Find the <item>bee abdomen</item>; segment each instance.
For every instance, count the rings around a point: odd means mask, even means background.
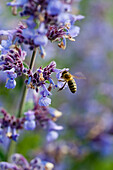
[[[78,90],[77,89],[76,83],[74,79],[70,80],[69,79],[68,84],[69,88],[72,93],[74,93]]]

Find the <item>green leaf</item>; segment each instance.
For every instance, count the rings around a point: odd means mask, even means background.
[[[23,63],[24,67],[28,69],[29,67],[24,61]]]
[[[49,84],[50,84],[49,80],[44,81]]]

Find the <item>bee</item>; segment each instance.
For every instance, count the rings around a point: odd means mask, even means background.
[[[85,79],[85,78],[82,73],[78,72],[80,73],[75,73],[79,75],[73,75],[69,73],[69,72],[65,70],[65,71],[62,72],[61,79],[63,79],[58,81],[65,82],[63,86],[57,91],[59,91],[63,89],[65,86],[67,82],[68,84],[68,86],[71,92],[74,93],[77,91],[77,85],[74,79],[74,78],[81,79]]]

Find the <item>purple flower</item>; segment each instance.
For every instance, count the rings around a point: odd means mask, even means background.
[[[24,113],[25,117],[26,120],[31,121],[29,120],[34,120],[35,118],[34,112],[30,110],[29,111]]]
[[[16,70],[13,68],[10,70],[3,71],[7,73],[8,79],[7,79],[5,87],[8,87],[6,88],[10,89],[13,88],[11,89],[15,88],[16,84],[16,81],[14,80],[17,76],[17,75],[14,71]]]
[[[61,116],[62,116],[62,112],[59,111],[51,107],[48,108],[48,109],[51,116],[57,118]]]
[[[13,79],[8,79],[5,86],[7,89],[11,89],[15,88],[16,84],[16,81]]]
[[[19,134],[17,134],[16,128],[13,128],[12,131],[12,137],[11,135],[12,139],[12,140],[17,141],[19,136]]]
[[[67,35],[68,33],[71,37],[75,37],[78,36],[78,35],[80,31],[80,27],[76,26],[72,26],[68,31],[68,32]]]
[[[20,154],[16,153],[17,154],[13,154],[11,158],[12,162],[16,165],[22,168],[22,169],[26,168],[25,169],[29,168],[29,164],[27,160],[26,161],[25,157]]]
[[[12,44],[12,41],[14,37],[16,30],[10,30],[4,31],[6,30],[0,30],[0,36],[5,36],[8,38],[4,40],[3,38],[1,42],[1,47],[0,47],[2,55],[3,54],[7,53],[7,52]]]
[[[41,91],[42,96],[44,97],[52,95],[48,90],[44,84],[42,84],[43,91]]]
[[[34,29],[36,26],[36,22],[35,24],[33,16],[31,16],[26,20],[25,21],[27,25],[30,29]]]
[[[24,51],[20,48],[14,45],[14,48],[11,48],[7,53],[0,56],[1,58],[0,57],[1,62],[0,63],[1,67],[0,70],[5,71],[3,72],[7,73],[7,76],[8,78],[6,82],[6,86],[5,87],[9,88],[7,89],[15,88],[16,84],[15,78],[18,76],[20,76],[27,71],[27,67],[26,69],[24,66],[23,60],[25,60],[26,52]]]
[[[47,11],[49,15],[57,15],[61,13],[62,11],[63,4],[58,0],[52,0],[54,1],[51,0],[48,6]]]
[[[24,36],[24,40],[26,37],[26,41],[28,39],[33,39],[35,35],[35,30],[32,28],[25,28],[24,30],[23,28],[22,35]]]
[[[27,130],[34,130],[36,127],[35,116],[33,111],[29,111],[25,113],[24,112],[26,121],[24,123],[24,128]]]
[[[8,125],[6,136],[10,138],[15,141],[17,141],[17,140],[19,136],[19,134],[17,134],[16,128],[12,128],[9,126]]]
[[[24,126],[25,130],[34,130],[36,128],[36,124],[34,120],[30,120],[32,121],[26,121],[24,122]]]
[[[75,21],[80,20],[86,18],[84,16],[80,15],[76,15],[75,17]]]
[[[19,168],[14,164],[6,162],[0,162],[0,170],[10,170],[8,169],[16,170],[20,170],[20,168]]]
[[[48,127],[49,131],[54,131],[52,130],[56,131],[63,130],[63,127],[58,125],[54,122],[51,120],[49,120],[48,123]]]
[[[42,97],[44,96],[40,97],[39,101],[39,105],[42,106],[49,106],[51,103],[51,99],[47,97]]]
[[[18,76],[17,75],[14,71],[16,70],[13,68],[10,70],[3,71],[6,72],[9,79],[12,79],[10,78],[14,79]]]
[[[63,49],[65,49],[66,45],[66,38],[67,38],[71,40],[74,40],[70,38],[71,35],[66,36],[66,30],[74,26],[76,20],[79,20],[84,18],[84,17],[80,15],[76,16],[69,13],[67,13],[71,11],[71,3],[68,3],[64,1],[56,0],[43,1],[43,3],[40,1],[36,1],[20,0],[15,0],[14,2],[10,2],[6,4],[13,7],[18,7],[19,5],[22,9],[21,13],[21,17],[26,16],[28,17],[25,21],[24,19],[25,25],[21,24],[22,25],[17,28],[16,34],[16,38],[18,38],[18,43],[24,43],[29,45],[29,47],[32,51],[35,47],[44,46],[48,43],[48,39],[52,41],[50,42],[58,41],[58,46]],[[76,32],[76,36],[78,35]],[[75,32],[74,35],[75,37]]]
[[[4,131],[0,126],[0,143],[3,143],[4,139]]]
[[[49,131],[49,132],[46,137],[46,140],[49,142],[53,141],[57,139],[59,135],[58,134],[56,131]]]
[[[9,48],[12,44],[12,40],[8,40],[10,39],[6,40],[2,40],[1,43],[1,50],[2,54],[5,54],[9,49]]]
[[[57,134],[59,133],[55,131],[63,130],[63,127],[58,125],[54,122],[51,120],[49,120],[48,123],[48,131],[49,131],[46,138],[48,142],[50,142],[57,139],[59,135]]]
[[[40,164],[41,164],[41,159],[37,157],[36,157],[30,161],[30,166],[35,167]]]
[[[41,56],[41,58],[44,58],[46,55],[46,53],[43,47],[40,45],[38,48],[39,53]]]
[[[28,0],[15,0],[17,1],[8,2],[7,5],[10,6],[21,6],[28,2]]]
[[[27,84],[29,85],[31,82],[31,77],[29,77],[28,80]]]
[[[48,40],[46,36],[44,35],[39,35],[35,36],[34,40],[34,44],[37,46],[43,46],[47,45]]]
[[[65,13],[61,13],[58,17],[59,24],[60,23],[62,23],[62,25],[69,24],[71,23],[70,18],[70,14],[63,12]]]
[[[33,170],[35,169],[40,170],[38,169],[42,170],[46,169],[51,170],[54,168],[54,165],[51,163],[47,161],[44,161],[37,157],[35,157],[32,161],[31,159],[30,164],[23,155],[16,153],[12,155],[11,159],[11,163],[5,162],[0,162],[0,170],[10,170],[8,169],[13,170]]]
[[[47,28],[46,30],[44,22],[41,22],[38,29],[37,28],[38,34],[45,35],[47,32]]]

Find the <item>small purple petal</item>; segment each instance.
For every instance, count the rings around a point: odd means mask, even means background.
[[[29,111],[24,113],[25,117],[26,120],[30,121],[35,119],[34,111],[29,110]]]
[[[50,78],[49,77],[49,82],[54,85],[55,85],[54,81]]]
[[[22,34],[24,37],[29,39],[30,38],[34,38],[35,33],[34,29],[27,28],[23,30]]]
[[[56,124],[56,123],[51,120],[48,121],[48,126],[49,130],[53,130],[58,131],[56,130],[60,131],[58,130],[63,130],[63,126],[60,126]]]
[[[12,138],[14,141],[18,141],[17,140],[19,136],[19,134],[17,134],[17,132],[15,128],[13,129],[12,130]]]
[[[79,32],[80,32],[80,28],[77,26],[72,26],[69,30],[69,34],[71,37],[75,37],[78,36]]]
[[[33,16],[30,16],[26,21],[27,24],[29,28],[33,29],[36,25],[36,22],[35,24]]]
[[[0,162],[0,170],[20,170],[20,168],[19,168],[14,164],[6,162]]]
[[[11,79],[11,78],[15,79],[17,76],[18,75],[14,72],[15,70],[13,67],[12,69],[4,71],[6,73],[7,73],[8,78]]]
[[[58,0],[54,1],[50,1],[50,2],[47,9],[48,13],[48,14],[53,15],[57,15],[61,13],[62,12],[62,8],[63,4]]]
[[[7,5],[10,6],[21,6],[28,2],[28,0],[16,0],[16,3],[15,1],[13,2],[8,2]]]
[[[16,154],[18,153],[14,154],[13,154],[11,158],[12,162],[17,165],[23,169],[25,168],[25,169],[29,167],[29,165],[28,161],[24,158],[25,157],[20,154]],[[20,168],[18,169],[20,170]]]
[[[47,97],[41,97],[39,100],[39,105],[42,106],[49,106],[51,103],[51,99]]]
[[[26,121],[24,122],[24,126],[25,130],[34,130],[36,128],[36,124],[34,120],[30,120],[32,121]]]
[[[39,51],[39,53],[43,59],[46,55],[46,53],[43,47],[40,45],[38,49]]]
[[[48,90],[46,86],[43,84],[42,86],[43,90],[44,91],[40,93],[44,95],[42,96],[45,97],[51,95],[52,95]]]
[[[30,161],[30,166],[35,167],[37,165],[41,164],[41,162],[42,162],[40,158],[37,157],[33,159]]]
[[[39,28],[37,30],[39,34],[46,34],[47,32],[47,30],[45,28],[45,24],[44,23],[40,23]]]
[[[31,77],[28,78],[28,84],[27,82],[28,86],[31,82]]]
[[[59,111],[51,107],[49,107],[48,110],[49,110],[49,114],[53,117],[57,117],[55,118],[62,116],[62,112]]]
[[[85,18],[85,17],[81,15],[77,15],[76,17],[75,15],[75,21],[80,20]]]
[[[16,81],[13,79],[14,80],[8,79],[8,81],[7,81],[5,86],[7,89],[11,89],[15,88],[16,84]]]
[[[0,129],[0,143],[3,143],[4,139],[4,131],[1,127]]]
[[[46,36],[44,35],[38,35],[36,36],[35,36],[34,40],[34,44],[38,46],[42,45],[43,46],[47,45],[48,40]]]
[[[58,134],[56,131],[51,131],[47,134],[46,139],[49,143],[50,142],[57,139],[59,135]]]

